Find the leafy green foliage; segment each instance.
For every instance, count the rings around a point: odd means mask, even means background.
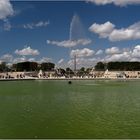
[[[38,68],[38,64],[35,62],[23,62],[15,64],[15,67],[16,71],[36,71]]]
[[[105,63],[101,62],[98,62],[95,66],[95,70],[102,71],[106,70],[105,69]]]
[[[46,63],[42,63],[41,65],[41,69],[44,71],[49,71],[54,70],[55,64],[53,63],[48,62]]]

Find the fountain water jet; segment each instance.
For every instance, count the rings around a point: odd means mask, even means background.
[[[70,24],[70,29],[69,38],[71,41],[74,40],[78,40],[84,38],[85,38],[85,34],[83,25],[82,24],[78,15],[76,14],[75,13]]]

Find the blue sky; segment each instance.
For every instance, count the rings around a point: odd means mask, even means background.
[[[116,0],[106,1],[102,0],[74,1],[18,1],[0,0],[0,62],[5,61],[10,64],[19,62],[24,61],[34,61],[43,62],[50,61],[55,63],[59,67],[66,67],[68,66],[73,67],[73,56],[76,55],[77,57],[77,63],[78,67],[84,66],[87,67],[91,67],[95,65],[98,61],[102,61],[106,62],[111,61],[140,61],[140,15],[139,17],[140,9],[140,1],[136,0]]]

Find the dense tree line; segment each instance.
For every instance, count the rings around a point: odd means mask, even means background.
[[[6,65],[3,61],[0,65],[0,71],[4,72],[6,68]]]
[[[74,71],[70,68],[68,68],[70,67],[66,68],[65,73],[68,77],[72,77],[74,75]]]
[[[55,64],[48,62],[39,64],[36,62],[23,62],[15,64],[15,67],[16,71],[37,71],[41,69],[41,70],[45,71],[49,71],[54,70]]]
[[[53,63],[47,62],[49,63],[42,63],[40,69],[44,71],[50,71],[54,70],[55,66],[55,64]]]
[[[36,62],[22,62],[15,64],[12,65],[11,68],[8,68],[8,67],[5,62],[4,62],[0,64],[0,72],[16,71],[37,71],[41,69],[44,71],[50,71],[54,70],[55,64],[53,63],[48,62],[40,64],[39,64]]]
[[[0,70],[1,72],[10,71],[10,70],[6,64],[7,63],[3,62],[0,64]]]
[[[14,65],[16,71],[36,71],[38,68],[38,63],[34,62],[21,62]]]
[[[106,65],[108,64],[102,62],[98,62],[95,66],[95,70],[102,71],[104,71],[106,69]]]
[[[55,67],[55,64],[53,63],[48,62],[40,64],[39,64],[36,62],[22,62],[15,64],[12,65],[10,69],[6,64],[7,63],[2,62],[0,65],[0,72],[17,71],[39,71],[40,69],[44,71],[53,71]],[[100,71],[105,71],[107,69],[111,71],[116,71],[114,70],[121,71],[139,71],[140,69],[140,62],[110,62],[106,63],[102,62],[98,62],[95,66],[95,70]],[[68,68],[64,69],[60,68],[57,70],[57,74],[62,76],[67,75],[71,76],[76,74],[78,76],[88,75],[91,70],[91,68],[87,68],[82,67],[81,69],[77,70],[77,72],[74,72],[72,69]]]
[[[107,62],[109,63],[98,62],[95,66],[95,70],[102,70],[103,71],[107,69],[111,71],[111,70],[114,71],[116,70],[121,71],[139,71],[140,69],[140,62]]]

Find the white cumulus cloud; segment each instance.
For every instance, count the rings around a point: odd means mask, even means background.
[[[14,12],[11,2],[10,4],[10,0],[0,0],[0,19],[3,20],[10,16],[11,16],[15,13]]]
[[[23,57],[14,58],[13,60],[13,64],[14,63],[24,62],[28,60],[23,56]]]
[[[13,59],[12,63],[27,62],[25,61],[32,62],[36,62],[36,59],[34,58],[27,58],[24,56],[20,57],[17,57]]]
[[[46,57],[42,57],[39,62],[40,63],[47,62],[51,62],[52,60],[52,58]]]
[[[138,23],[135,23],[127,28],[118,29],[114,29],[110,35],[109,36],[109,40],[112,41],[116,41],[127,40],[131,40],[140,39],[140,22],[136,22]]]
[[[132,52],[132,56],[138,58],[140,58],[140,45],[136,45],[138,46],[135,46]]]
[[[108,37],[108,36],[113,30],[115,26],[115,25],[108,21],[109,22],[107,22],[103,24],[99,24],[95,23],[90,26],[89,29],[90,31],[95,33],[99,34],[101,38],[105,38]]]
[[[39,51],[35,49],[33,49],[29,46],[27,46],[27,47],[21,50],[17,50],[16,49],[15,54],[24,56],[31,55],[39,55]]]
[[[36,61],[35,58],[29,58],[28,61],[32,62]]]
[[[4,55],[0,57],[0,61],[3,62],[12,62],[13,58],[14,57],[10,54],[4,54]]]
[[[114,54],[110,56],[106,56],[105,60],[109,62],[112,61],[130,61],[131,59],[131,54],[128,52],[124,52],[120,54]]]
[[[99,24],[95,23],[89,27],[89,29],[90,31],[95,33],[99,35],[100,38],[107,38],[111,41],[113,42],[114,41],[132,40],[140,39],[140,22],[135,23],[132,25],[126,28],[116,29],[115,30],[115,25],[108,21],[109,22],[107,22],[103,24]]]
[[[100,5],[113,4],[117,6],[121,6],[134,5],[140,4],[140,0],[85,0],[88,2],[95,3],[93,4]]]
[[[99,55],[95,54],[99,51],[100,53],[100,50],[97,50],[94,54],[96,55],[87,55],[87,52],[85,56],[84,53],[80,53],[83,51],[76,49],[78,50],[72,50],[70,54],[71,54],[71,56],[74,56],[78,51],[80,57],[77,57],[76,60],[77,64],[77,68],[86,67],[91,67],[95,66],[96,63],[101,61],[103,62],[120,61],[140,61],[140,45],[138,45],[134,46],[125,48],[115,47],[108,48],[104,50],[101,50],[101,54],[102,54],[101,56],[99,52]],[[67,66],[73,68],[74,68],[74,61],[73,57],[70,57],[72,58],[68,61]],[[88,56],[90,57],[85,57]]]
[[[91,40],[89,39],[80,39],[76,40],[71,40],[57,41],[53,41],[47,40],[47,44],[56,45],[56,46],[69,48],[74,47],[81,45],[83,46],[87,45],[91,43]]]
[[[94,51],[90,49],[86,48],[82,48],[84,49],[79,49],[73,50],[71,51],[70,56],[73,57],[76,55],[76,57],[88,57],[93,55],[94,53]]]
[[[116,54],[120,53],[120,51],[118,47],[110,47],[112,48],[107,48],[105,51],[106,54]]]
[[[36,23],[31,23],[25,24],[24,23],[23,28],[28,29],[32,29],[40,27],[45,27],[49,25],[50,24],[49,21],[40,21]]]
[[[140,45],[137,45],[131,48],[132,49],[128,48],[130,49],[125,49],[125,48],[121,50],[117,49],[119,48],[113,49],[109,48],[105,50],[111,50],[109,51],[110,53],[106,53],[108,54],[104,57],[104,60],[109,62],[110,61],[140,61]],[[110,52],[115,52],[113,53]]]

